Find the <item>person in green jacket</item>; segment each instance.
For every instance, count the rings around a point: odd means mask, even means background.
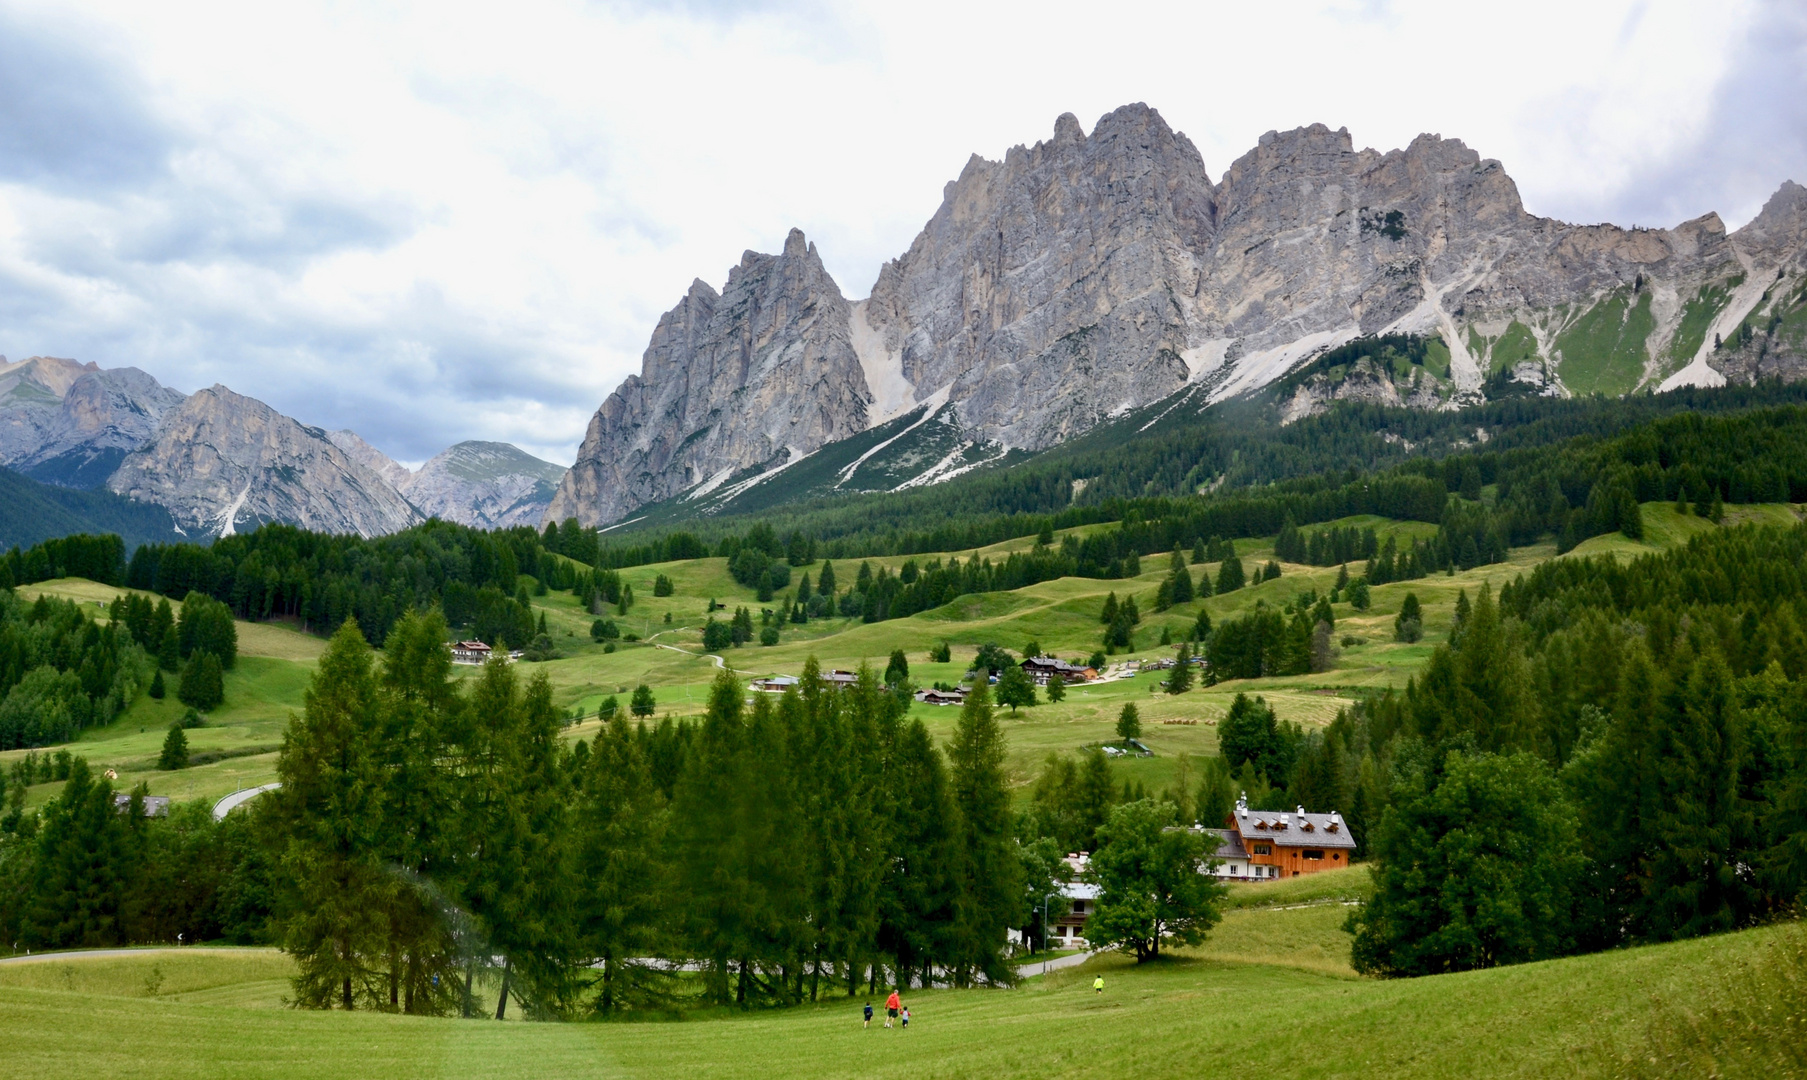
[[[1104,988],[1104,980],[1102,975],[1098,975],[1095,979],[1093,984],[1095,992],[1101,995]]]

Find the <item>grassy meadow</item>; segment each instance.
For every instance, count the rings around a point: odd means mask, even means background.
[[[0,1059],[12,1080],[119,1074],[149,1079],[378,1076],[400,1079],[508,1075],[507,1062],[535,1077],[964,1077],[1190,1077],[1220,1069],[1252,1068],[1272,1078],[1455,1077],[1789,1076],[1807,1067],[1799,1029],[1807,1002],[1807,935],[1797,923],[1678,943],[1490,970],[1396,981],[1357,979],[1348,969],[1343,903],[1233,908],[1203,947],[1143,966],[1113,954],[1026,981],[1016,990],[908,991],[913,1023],[909,1031],[860,1028],[860,998],[831,997],[816,1005],[678,1021],[519,1023],[282,1009],[288,960],[272,950],[154,949],[115,955],[59,954],[0,964]]]
[[[1405,684],[1447,634],[1457,594],[1503,584],[1556,554],[1552,543],[1514,549],[1506,562],[1375,587],[1368,612],[1335,604],[1340,653],[1332,671],[1304,676],[1231,681],[1172,697],[1160,692],[1161,672],[1068,690],[1067,700],[1003,714],[1014,777],[1025,786],[1048,753],[1073,754],[1114,737],[1114,723],[1125,702],[1136,702],[1153,758],[1115,760],[1118,777],[1161,791],[1172,781],[1181,756],[1216,752],[1215,724],[1239,692],[1264,695],[1281,719],[1320,727],[1365,692]],[[1244,614],[1258,602],[1282,607],[1307,590],[1328,594],[1338,569],[1283,563],[1282,577],[1155,614],[1152,602],[1169,560],[1145,557],[1140,578],[1111,581],[1067,577],[1012,591],[961,597],[940,609],[873,624],[838,617],[782,626],[780,644],[728,649],[719,660],[746,678],[799,671],[812,655],[826,668],[882,667],[893,649],[904,649],[918,684],[958,681],[978,646],[992,641],[1019,653],[1031,641],[1064,658],[1087,657],[1101,641],[1100,611],[1108,593],[1135,597],[1143,613],[1134,650],[1112,660],[1172,655],[1157,643],[1164,627],[1178,641],[1204,608],[1217,621]],[[702,653],[701,634],[710,601],[760,611],[754,591],[734,582],[723,559],[711,558],[630,568],[621,572],[637,597],[629,616],[609,616],[643,640],[619,643],[612,654],[589,639],[590,614],[569,594],[554,592],[531,599],[562,656],[529,669],[547,674],[559,706],[589,715],[569,731],[574,739],[594,733],[596,708],[611,694],[621,702],[642,682],[654,689],[659,717],[700,715],[719,661]],[[105,728],[87,731],[71,748],[98,768],[115,770],[123,787],[146,782],[152,794],[212,799],[272,780],[286,717],[298,708],[325,641],[285,623],[239,623],[240,661],[226,676],[226,703],[187,735],[196,765],[174,773],[154,768],[166,729],[184,710],[172,693],[160,703],[143,696]],[[1678,544],[1715,525],[1661,502],[1643,506],[1645,539],[1633,542],[1618,534],[1590,539],[1565,557],[1608,553],[1625,559]],[[27,599],[42,593],[103,607],[121,590],[79,579],[60,579],[21,589]],[[1310,527],[1355,526],[1406,542],[1435,532],[1434,525],[1362,516]],[[1413,645],[1393,641],[1392,622],[1408,592],[1416,594],[1424,608],[1424,638]],[[1798,509],[1788,505],[1728,506],[1725,523],[1798,521]],[[938,740],[950,737],[958,709],[916,705],[913,710]],[[1238,540],[1235,548],[1251,576],[1273,556],[1272,538]],[[1032,536],[944,556],[1000,558],[1034,545]],[[930,663],[927,650],[945,640],[953,649],[952,663]],[[841,560],[834,569],[843,586],[856,576],[860,560]],[[61,785],[39,784],[30,793],[31,806],[53,798]],[[654,597],[654,580],[662,574],[674,581],[674,596]],[[906,556],[865,560],[897,571]],[[793,572],[819,578],[820,564]],[[1216,576],[1216,563],[1190,569]],[[0,752],[0,768],[20,752]]]

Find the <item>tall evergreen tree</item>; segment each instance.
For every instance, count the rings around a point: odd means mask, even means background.
[[[975,974],[995,983],[1011,982],[1014,974],[1003,957],[1006,931],[1016,914],[1022,868],[1015,853],[1011,827],[1009,780],[1004,767],[1005,745],[984,684],[980,684],[969,694],[948,749],[952,798],[957,814],[963,903],[959,907],[959,928],[952,962],[956,983],[965,983]]]
[[[277,767],[282,786],[269,796],[282,843],[280,880],[287,889],[280,908],[282,941],[298,967],[293,982],[297,1003],[307,1007],[348,1009],[386,1001],[386,972],[377,965],[386,952],[381,899],[388,886],[377,849],[382,827],[381,779],[371,750],[379,706],[370,650],[355,621],[349,618],[333,636],[305,693],[303,713],[291,716]]]

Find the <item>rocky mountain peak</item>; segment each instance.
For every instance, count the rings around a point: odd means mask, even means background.
[[[217,384],[194,394],[165,416],[152,441],[125,458],[107,483],[114,492],[167,507],[179,526],[190,534],[225,535],[267,521],[284,521],[319,531],[376,535],[396,531],[422,519],[389,482],[345,453],[320,429],[305,426],[262,403]]]
[[[565,476],[545,516],[554,520],[571,517],[599,526],[638,507],[700,486],[709,490],[794,463],[825,444],[865,430],[872,398],[851,340],[850,306],[803,234],[793,228],[777,256],[748,251],[730,272],[720,295],[699,280],[655,328],[638,376],[630,376],[593,416],[575,465]]]

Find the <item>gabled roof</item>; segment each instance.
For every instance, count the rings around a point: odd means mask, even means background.
[[[1207,857],[1223,860],[1248,858],[1248,854],[1236,832],[1228,829],[1208,829],[1201,829],[1208,843],[1215,842],[1215,850],[1207,852]]]
[[[1251,842],[1269,842],[1284,846],[1335,849],[1353,849],[1356,845],[1345,821],[1335,812],[1326,814],[1306,813],[1301,809],[1294,812],[1252,811],[1240,800],[1232,816],[1232,828],[1239,833],[1245,845]]]

